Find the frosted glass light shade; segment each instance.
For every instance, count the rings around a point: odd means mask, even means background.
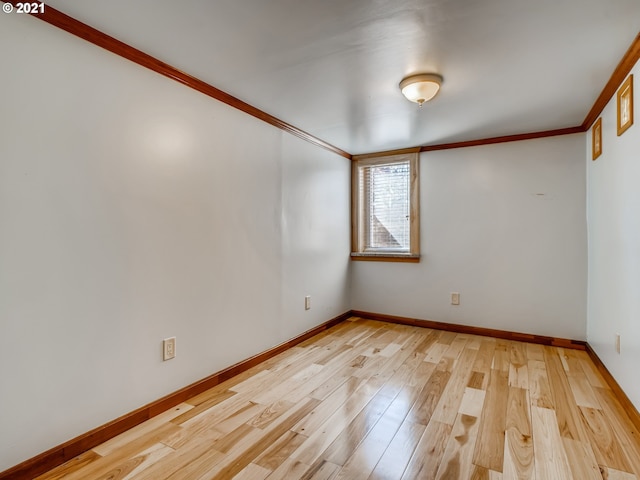
[[[442,80],[442,76],[435,74],[417,74],[405,78],[400,82],[399,86],[404,96],[411,101],[417,103],[421,106],[425,102],[430,100],[438,93]]]

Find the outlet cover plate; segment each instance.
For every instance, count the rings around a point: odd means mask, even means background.
[[[459,305],[460,303],[460,293],[456,292],[452,292],[451,295],[451,304],[454,305]]]
[[[176,337],[171,337],[163,340],[163,361],[166,361],[175,358],[176,354]]]

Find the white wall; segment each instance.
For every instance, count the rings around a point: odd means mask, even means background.
[[[0,54],[2,98],[0,114],[0,349],[0,466],[2,470],[229,365],[275,345],[349,309],[349,162],[28,16],[0,15]],[[176,335],[177,359],[161,362],[161,338]],[[313,310],[304,312],[304,294],[313,295]]]
[[[586,339],[586,251],[584,134],[565,136],[425,153],[421,154],[421,262],[417,264],[399,264],[379,262],[354,262],[352,269],[352,308],[359,310],[453,323],[575,339]],[[461,305],[450,306],[450,292],[461,292]]]
[[[636,407],[640,409],[640,385],[637,371],[640,364],[640,158],[640,131],[638,111],[639,100],[636,93],[636,122],[622,135],[617,137],[616,116],[616,96],[611,100],[602,113],[602,155],[595,161],[591,160],[591,131],[587,136],[588,208],[589,274],[588,341]],[[615,334],[621,334],[621,354],[615,352]],[[639,86],[637,80],[640,73],[640,68],[637,64],[633,70],[636,92]]]
[[[350,206],[350,161],[332,154],[292,136],[284,135],[282,183],[282,261],[283,275],[282,302],[285,320],[281,325],[280,337],[288,339],[299,333],[299,325],[303,325],[308,329],[350,309]],[[311,295],[311,310],[301,313],[306,295]]]
[[[233,363],[268,348],[351,308],[454,323],[578,339],[586,338],[585,142],[583,134],[421,154],[421,264],[349,262],[349,162],[28,16],[0,15],[0,33],[3,97],[0,118],[0,331],[0,471]],[[640,140],[636,125],[622,137],[615,137],[615,113],[610,105],[604,113],[604,155],[596,162],[589,162],[589,340],[638,406],[640,392],[629,375],[639,358],[638,286],[640,282],[638,164],[630,155]],[[178,358],[161,363],[161,338],[176,335]],[[623,334],[622,356],[613,354],[613,330]],[[448,305],[451,291],[461,292],[461,306]],[[303,310],[303,296],[312,295],[312,311]]]

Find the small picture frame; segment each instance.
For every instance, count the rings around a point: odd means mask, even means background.
[[[620,136],[633,124],[633,75],[629,75],[629,76],[620,87],[617,93],[617,135]]]
[[[600,116],[594,124],[592,128],[592,160],[595,161],[602,153],[602,119]]]

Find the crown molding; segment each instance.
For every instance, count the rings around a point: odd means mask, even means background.
[[[586,131],[590,129],[607,104],[613,97],[619,87],[630,73],[633,67],[640,59],[640,32],[634,40],[616,67],[609,80],[596,100],[591,109],[585,118],[582,124],[583,131]]]
[[[265,122],[295,136],[324,149],[332,152],[350,160],[351,154],[312,135],[229,94],[207,83],[149,55],[74,18],[46,4],[45,13],[32,13],[31,15],[93,44],[182,84]],[[5,0],[1,3],[9,3],[15,6],[20,2],[16,0]]]
[[[199,79],[188,74],[86,24],[48,5],[43,13],[32,13],[33,16],[102,48],[191,88],[317,146],[351,160],[355,156],[323,140],[273,116]],[[456,142],[420,146],[387,151],[366,153],[357,157],[372,157],[392,155],[401,152],[419,151],[424,152],[493,144],[549,137],[584,132],[589,130],[606,105],[640,58],[640,32],[629,47],[581,125],[572,127],[527,133]],[[0,0],[1,3],[19,4],[18,0]]]

